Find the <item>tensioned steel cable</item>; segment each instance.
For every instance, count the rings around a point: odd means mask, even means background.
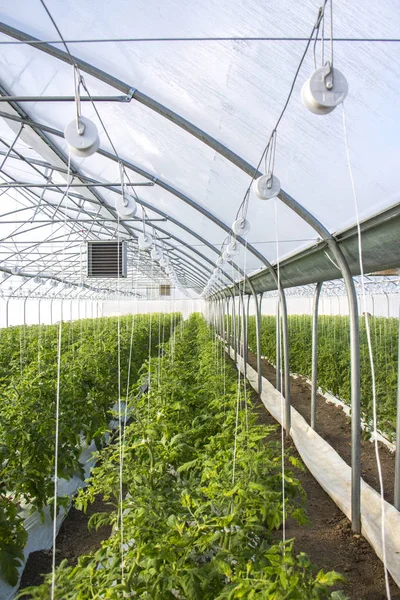
[[[197,36],[189,37],[184,36],[180,37],[148,37],[104,38],[97,38],[58,40],[8,40],[0,41],[0,45],[26,45],[39,46],[42,44],[80,44],[123,43],[154,43],[197,42],[301,42],[308,41],[308,38],[303,36],[204,36]],[[394,37],[334,37],[332,41],[342,43],[400,43],[400,38]]]

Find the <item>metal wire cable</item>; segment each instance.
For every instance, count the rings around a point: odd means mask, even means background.
[[[0,41],[0,45],[25,45],[39,46],[45,44],[91,44],[95,43],[99,44],[104,43],[151,43],[200,42],[235,42],[239,41],[248,42],[303,42],[309,39],[303,36],[205,36],[181,37],[164,37],[108,38],[104,38],[57,40],[6,40]],[[389,38],[381,37],[334,37],[333,42],[338,43],[400,43],[400,38],[394,37]]]

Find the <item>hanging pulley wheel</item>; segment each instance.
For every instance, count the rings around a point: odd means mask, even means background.
[[[271,173],[267,175],[263,175],[256,179],[253,183],[253,189],[255,194],[258,198],[262,200],[266,200],[271,199],[275,197],[279,194],[281,188],[279,179]]]
[[[64,132],[64,136],[69,146],[71,153],[81,157],[86,157],[95,153],[99,149],[100,142],[96,125],[92,121],[85,117],[79,116],[79,131],[76,118],[66,126]]]
[[[348,84],[346,78],[338,69],[334,68],[328,64],[323,67],[321,67],[314,72],[309,79],[307,79],[302,88],[301,95],[303,104],[313,113],[323,115],[332,112],[346,98],[348,91]]]
[[[160,261],[162,257],[162,253],[161,249],[160,249],[155,246],[151,251],[151,258],[156,261]]]
[[[232,226],[232,229],[236,236],[237,235],[242,236],[247,234],[250,230],[250,225],[249,221],[245,218],[243,217],[239,217],[239,218],[235,220]]]
[[[151,235],[146,233],[140,233],[138,237],[138,241],[139,249],[141,250],[145,250],[149,249],[152,245],[153,243],[153,239]]]
[[[118,214],[121,219],[126,219],[135,216],[137,209],[137,205],[135,199],[131,196],[126,194],[122,195],[119,195],[116,200],[115,207]]]

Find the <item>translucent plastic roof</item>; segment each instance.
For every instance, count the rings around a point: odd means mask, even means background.
[[[212,272],[221,247],[228,234],[266,144],[283,107],[317,15],[320,1],[295,3],[291,0],[276,0],[265,3],[248,0],[201,0],[195,4],[182,0],[131,2],[125,0],[105,1],[46,0],[46,4],[74,56],[107,74],[102,78],[81,70],[97,109],[98,115],[90,102],[82,102],[82,114],[97,123],[102,151],[88,158],[71,157],[77,184],[92,182],[116,184],[121,180],[118,157],[123,160],[132,183],[155,183],[134,188],[146,211],[147,228],[157,234],[174,262],[181,285],[200,293]],[[130,290],[137,271],[141,277],[165,281],[166,275],[143,251],[138,260],[136,239],[141,230],[141,209],[137,215],[139,222],[117,223],[113,209],[120,189],[72,187],[64,198],[68,153],[67,144],[60,133],[75,114],[74,101],[19,101],[0,103],[0,114],[9,113],[15,118],[0,119],[0,165],[19,130],[21,116],[45,127],[33,129],[27,123],[1,169],[1,181],[46,184],[48,175],[64,189],[24,188],[4,190],[0,213],[0,237],[3,241],[1,259],[11,263],[16,257],[22,266],[75,281],[82,281],[81,247],[86,239],[121,237],[130,240],[131,276],[123,285]],[[399,202],[397,175],[400,153],[400,121],[397,117],[400,46],[396,41],[359,41],[396,38],[400,29],[400,14],[397,1],[357,3],[334,0],[334,64],[346,75],[350,89],[345,105],[351,160],[356,183],[360,216],[365,218]],[[301,67],[288,108],[278,128],[275,169],[283,189],[333,233],[355,223],[355,211],[346,158],[341,106],[327,116],[315,116],[301,104],[300,89],[313,70],[312,44]],[[264,267],[260,254],[272,263],[315,243],[319,235],[281,201],[261,202],[251,192],[248,213],[251,228],[245,248],[235,260],[240,269],[226,270],[235,279]],[[72,65],[36,46],[29,45],[5,33],[0,34],[1,94],[22,97],[71,97],[74,93]],[[8,4],[2,15],[3,23],[66,52],[40,0],[19,0]],[[181,40],[182,38],[276,38],[272,39]],[[168,110],[198,128],[197,133],[170,114],[164,115]],[[237,156],[230,160],[213,142],[218,142]],[[132,100],[116,101],[132,87]],[[137,38],[164,38],[164,41],[137,41]],[[104,288],[116,283],[102,282]]]

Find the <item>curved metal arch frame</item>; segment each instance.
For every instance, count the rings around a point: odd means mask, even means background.
[[[351,350],[352,394],[352,472],[353,481],[352,508],[352,525],[354,531],[360,532],[361,528],[360,499],[360,433],[359,428],[360,406],[360,384],[359,361],[358,332],[358,310],[354,286],[346,260],[336,242],[327,229],[308,211],[282,190],[279,196],[281,200],[326,240],[340,267],[346,286],[348,296],[351,325]],[[206,144],[251,176],[256,177],[262,174],[252,166],[219,142],[185,119],[140,91],[97,68],[85,62],[74,57],[79,68],[107,84],[129,95],[152,110],[157,112]],[[22,41],[28,41],[41,42],[38,39],[0,22],[0,32]],[[70,64],[70,59],[68,54],[43,42],[34,44],[36,48]],[[263,256],[262,263],[276,275],[275,271],[270,263]],[[282,313],[286,310],[282,302]],[[255,255],[256,250],[248,248]],[[280,293],[284,297],[283,289]]]

